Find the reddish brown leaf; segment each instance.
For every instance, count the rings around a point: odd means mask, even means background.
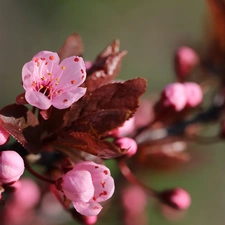
[[[110,131],[122,125],[130,116],[130,111],[122,110],[101,110],[103,111],[99,111],[91,113],[87,115],[76,120],[70,127],[70,128],[62,132],[68,132],[68,133],[72,131],[80,132],[84,132],[97,136],[105,134],[108,131]]]
[[[76,55],[77,56],[81,56],[83,53],[83,45],[81,37],[76,33],[73,33],[67,38],[63,45],[60,49],[58,53],[59,56],[61,61],[66,58],[72,56]]]
[[[96,61],[98,61],[111,55],[111,54],[118,53],[120,48],[120,41],[117,39],[115,40],[109,45],[97,56]]]
[[[12,104],[7,106],[0,110],[0,122],[2,127],[9,133],[20,143],[30,152],[35,153],[39,152],[40,150],[41,143],[40,142],[40,130],[39,123],[35,115],[27,108],[23,105]]]
[[[120,156],[126,153],[127,150],[119,148],[112,143],[108,142],[109,141],[100,140],[87,133],[77,132],[71,132],[70,134],[66,133],[58,135],[57,140],[53,142],[53,143],[59,150],[68,155],[73,155],[73,154],[77,155],[77,150],[80,150],[86,152],[90,154],[95,155],[101,158],[107,158],[105,159],[114,158]],[[69,152],[67,147],[69,147],[70,151]]]
[[[68,126],[78,118],[87,114],[101,110],[117,109],[120,110],[130,111],[130,118],[134,114],[137,109],[139,105],[139,98],[146,90],[147,83],[145,79],[141,78],[137,78],[135,79],[129,80],[122,83],[111,83],[103,86],[94,91],[89,94],[85,95],[82,99],[73,105],[67,113],[66,112],[64,118],[65,124],[63,125]]]
[[[89,71],[88,69],[88,74],[90,74],[90,76],[88,76],[85,82],[85,87],[86,85],[87,89],[89,92],[94,90],[103,85],[109,83],[116,77],[119,72],[121,65],[121,64],[123,57],[128,53],[125,51],[123,51],[118,53],[112,54],[102,61],[101,62],[97,61],[97,62]]]

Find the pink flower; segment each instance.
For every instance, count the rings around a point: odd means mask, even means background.
[[[162,95],[162,103],[164,107],[173,107],[176,111],[180,111],[183,110],[186,105],[187,101],[187,98],[186,91],[183,84],[179,83],[170,83],[172,84],[168,84],[164,89]]]
[[[181,188],[174,188],[176,189],[171,189],[161,192],[160,197],[161,201],[171,207],[175,209],[184,210],[185,210],[190,206],[191,202],[191,198],[188,192],[185,190]]]
[[[24,171],[24,162],[22,158],[17,152],[13,151],[3,151],[1,152],[0,153],[0,182],[7,184],[17,181],[23,173]]]
[[[28,62],[23,66],[22,73],[23,86],[26,91],[25,96],[28,103],[42,110],[47,110],[52,104],[55,108],[62,109],[67,108],[71,106],[74,102],[78,101],[86,92],[86,88],[79,87],[84,81],[86,77],[86,71],[83,59],[77,56],[73,56],[65,59],[61,62],[57,53],[52,52],[48,51],[42,51],[35,55],[30,62]]]
[[[10,135],[4,128],[0,126],[0,145],[4,145],[8,140]]]
[[[203,98],[203,95],[201,87],[196,83],[192,82],[185,82],[184,85],[186,91],[187,99],[187,106],[191,107],[195,107],[201,103]]]
[[[183,46],[178,49],[175,56],[175,64],[177,75],[178,77],[183,78],[187,77],[191,71],[194,66],[199,62],[199,57],[195,51],[189,47]]]
[[[137,144],[135,140],[131,138],[125,137],[121,137],[123,138],[118,138],[115,143],[118,145],[119,145],[119,147],[124,149],[128,149],[127,154],[126,152],[126,156],[130,157],[134,155],[137,151]]]
[[[97,164],[93,162],[87,161],[77,163],[74,168],[65,174],[62,179],[62,189],[66,197],[71,200],[74,207],[80,214],[87,216],[93,216],[97,215],[101,211],[102,207],[98,202],[104,201],[108,199],[113,195],[114,191],[114,179],[110,176],[110,172],[108,168],[103,165]]]

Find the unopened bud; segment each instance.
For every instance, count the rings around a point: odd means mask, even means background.
[[[126,152],[126,156],[130,157],[134,155],[136,153],[137,149],[137,144],[135,140],[131,138],[125,137],[121,137],[123,138],[118,138],[115,143],[121,148],[124,149],[128,149],[127,154]]]
[[[188,192],[181,188],[174,188],[176,189],[172,189],[166,190],[164,191],[159,194],[159,197],[162,203],[164,203],[169,206],[175,209],[181,210],[185,210],[190,206],[191,202],[191,198]]]
[[[4,151],[0,152],[0,182],[6,184],[8,184],[17,181],[23,173],[24,171],[24,162],[22,158],[17,152],[13,151]]]
[[[185,82],[184,85],[186,91],[187,99],[187,106],[190,107],[195,107],[199,105],[202,101],[203,97],[202,89],[201,88],[197,83],[191,82]]]
[[[198,55],[197,54],[193,49],[189,47],[183,46],[178,49],[175,54],[175,69],[178,77],[182,79],[187,77],[190,73],[194,66],[198,63],[199,59]]]
[[[166,85],[161,95],[161,102],[163,107],[172,107],[175,111],[179,111],[183,110],[186,105],[187,101],[186,91],[183,84],[179,83],[173,83]]]
[[[8,140],[10,135],[4,128],[0,126],[0,145],[4,145]]]
[[[92,225],[96,224],[98,217],[96,216],[88,216],[84,217],[84,224],[88,225]]]

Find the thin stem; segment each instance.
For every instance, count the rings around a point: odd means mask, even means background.
[[[123,158],[119,158],[117,161],[119,167],[121,172],[123,175],[129,182],[139,186],[143,188],[150,196],[154,197],[158,197],[158,192],[149,187],[144,184],[135,176],[127,165],[124,159]]]
[[[55,184],[56,181],[49,178],[45,177],[42,175],[33,170],[27,161],[27,160],[24,159],[25,167],[32,175],[41,180],[48,183]]]

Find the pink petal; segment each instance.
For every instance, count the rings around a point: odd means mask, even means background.
[[[93,197],[94,191],[94,187],[92,181],[91,174],[87,171],[76,171],[73,169],[64,175],[63,179],[62,188],[66,197],[72,201],[77,202],[87,202]]]
[[[34,92],[36,91],[28,90],[30,91],[26,91],[25,96],[26,101],[31,105],[43,110],[47,110],[51,105],[51,101],[43,94],[39,92]]]
[[[110,198],[113,194],[115,189],[114,180],[111,176],[108,176],[105,180],[99,181],[95,181],[94,179],[93,183],[95,190],[94,196],[91,201],[101,202],[106,200]]]
[[[54,52],[46,51],[42,51],[38,53],[32,58],[32,61],[35,65],[35,76],[40,79],[40,78],[44,76],[48,76],[47,72],[48,73],[52,73],[54,77],[55,72],[56,73],[58,65],[60,60],[58,54]]]
[[[95,202],[88,203],[72,202],[72,203],[74,207],[77,211],[78,212],[83,215],[86,216],[95,216],[99,214],[102,209],[102,207],[99,203]]]
[[[62,94],[52,99],[52,105],[56,108],[60,109],[64,109],[70,107],[73,103],[77,101],[85,94],[86,90],[86,88],[78,87],[77,86],[76,90],[69,92],[62,93]]]
[[[110,177],[110,171],[106,166],[89,161],[83,161],[78,163],[77,163],[74,168],[76,170],[86,170],[90,172],[93,180],[96,181],[100,181],[105,180],[109,175]]]
[[[71,84],[70,86],[78,87],[79,86],[83,83],[86,78],[86,70],[84,62],[82,58],[77,56],[73,56],[63,60],[60,64],[58,69],[58,73],[61,74],[63,67],[63,74],[61,75],[59,85],[67,84]],[[62,88],[63,90],[63,85]]]
[[[22,70],[22,74],[23,86],[25,90],[33,89],[32,84],[34,80],[32,75],[34,74],[34,64],[31,60],[30,62],[28,62],[23,66]]]
[[[0,145],[4,145],[8,140],[10,135],[4,128],[0,126]]]

